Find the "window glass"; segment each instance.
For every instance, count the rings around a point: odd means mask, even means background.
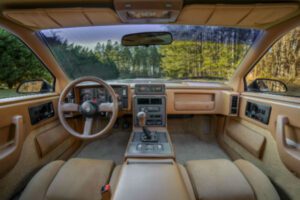
[[[96,76],[105,80],[115,80],[158,79],[162,81],[190,80],[197,81],[211,81],[224,82],[230,79],[240,62],[244,57],[248,50],[260,35],[261,31],[254,29],[245,29],[214,26],[167,25],[145,24],[137,25],[115,25],[53,29],[39,31],[40,35],[48,45],[54,56],[62,68],[71,80],[82,76],[91,75]],[[121,41],[123,36],[135,33],[154,32],[167,32],[172,34],[173,40],[172,44],[164,45],[124,46]]]
[[[20,96],[36,94],[42,93],[53,92],[54,79],[52,75],[36,57],[29,48],[16,37],[2,28],[0,28],[0,92],[0,98],[4,98]]]
[[[272,93],[276,94],[292,96],[300,96],[300,27],[297,27],[289,32],[273,45],[271,48],[248,74],[246,78],[247,91],[260,92]]]

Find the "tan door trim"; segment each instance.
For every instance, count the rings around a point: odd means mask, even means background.
[[[36,32],[33,31],[16,24],[0,16],[0,27],[2,27],[10,32],[15,35],[25,43],[41,61],[49,70],[54,76],[56,78],[55,87],[55,92],[59,92],[59,94],[69,81],[68,77],[66,75],[60,67],[50,50],[42,40],[37,36]]]
[[[297,16],[292,18],[266,30],[264,32],[260,39],[250,48],[246,56],[240,64],[228,84],[230,86],[235,90],[233,91],[243,92],[244,90],[244,80],[243,82],[244,77],[260,59],[269,49],[273,44],[285,34],[292,29],[295,28],[300,25],[300,15]]]

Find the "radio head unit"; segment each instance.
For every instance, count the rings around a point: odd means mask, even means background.
[[[143,95],[145,96],[135,96],[134,99],[134,115],[135,117],[137,113],[142,111],[146,113],[146,125],[149,126],[165,126],[166,124],[166,113],[165,108],[166,110],[165,104],[166,106],[166,100],[165,96],[161,95],[154,96]],[[136,118],[135,119],[135,126],[138,126],[138,122]]]
[[[134,120],[134,125],[138,127],[139,126],[138,121],[136,117],[138,112],[145,112],[146,114],[146,118],[145,125],[148,126],[155,126],[162,127],[166,126],[166,104],[165,85],[163,84],[136,84],[135,87],[135,94],[133,104],[134,102],[134,114],[133,112]]]

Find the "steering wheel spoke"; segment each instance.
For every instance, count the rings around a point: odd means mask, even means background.
[[[85,120],[84,128],[83,132],[83,136],[84,135],[86,136],[91,135],[92,128],[93,124],[93,118],[89,117],[88,116]]]
[[[64,112],[74,112],[79,111],[79,105],[74,103],[63,103],[61,106],[61,110]]]
[[[114,104],[112,103],[107,103],[109,102],[105,103],[101,103],[99,106],[99,111],[102,112],[113,112],[114,110]]]

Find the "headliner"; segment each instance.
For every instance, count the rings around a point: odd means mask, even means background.
[[[47,8],[54,7],[70,7],[79,6],[83,7],[87,6],[92,7],[106,7],[113,8],[113,0],[1,0],[0,3],[0,8],[2,9],[25,8],[37,8],[49,7]],[[193,4],[245,4],[266,3],[300,3],[300,0],[184,0],[184,5]]]

